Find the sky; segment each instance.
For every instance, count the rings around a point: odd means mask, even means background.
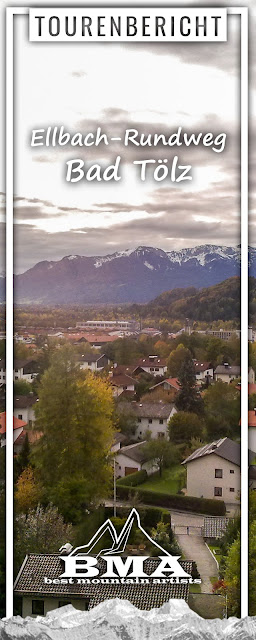
[[[15,193],[15,272],[22,272],[41,260],[57,260],[68,254],[103,255],[143,245],[169,250],[206,244],[235,245],[239,244],[240,206],[240,154],[239,150],[240,120],[239,98],[240,94],[239,17],[228,17],[228,43],[174,44],[66,44],[28,43],[27,18],[21,15],[15,19],[15,143],[14,147]],[[195,147],[183,148],[123,147],[117,142],[107,146],[80,148],[32,148],[30,144],[32,129],[62,125],[69,131],[86,133],[95,131],[99,127],[109,136],[121,136],[126,128],[135,128],[142,132],[172,134],[180,125],[183,131],[227,133],[226,150],[216,154],[211,148]],[[156,182],[150,177],[144,182],[140,181],[132,161],[149,158],[171,160],[176,152],[182,164],[192,164],[193,180],[177,184],[170,181]],[[98,162],[104,167],[110,164],[121,154],[122,178],[119,182],[86,182],[68,183],[65,178],[66,161],[79,156],[88,166]],[[255,88],[252,84],[251,97],[251,120],[252,134],[255,115]],[[0,206],[4,222],[4,189],[3,185]],[[251,212],[256,208],[252,183]],[[256,161],[251,151],[251,176]],[[252,242],[254,223],[252,218]]]

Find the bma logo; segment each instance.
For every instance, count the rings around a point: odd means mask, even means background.
[[[115,527],[109,518],[98,530],[87,545],[75,548],[68,556],[60,556],[65,564],[65,571],[59,578],[83,578],[93,579],[99,576],[98,560],[101,558],[106,562],[106,572],[100,575],[100,579],[111,578],[154,578],[158,579],[170,577],[171,578],[182,578],[191,579],[191,575],[185,571],[178,561],[181,556],[173,556],[166,551],[155,541],[146,532],[141,525],[139,515],[136,509],[132,509],[123,528],[118,537]],[[151,556],[130,556],[122,557],[117,554],[124,553],[133,524],[137,526],[150,543],[159,549],[160,553],[158,556],[159,562],[153,573],[149,574],[145,573],[145,562]],[[95,556],[91,555],[96,546],[106,533],[109,533],[112,539],[112,546],[109,548],[104,548]]]

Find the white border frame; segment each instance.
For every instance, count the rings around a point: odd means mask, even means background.
[[[14,16],[28,14],[30,7],[6,7],[6,14],[6,327],[7,331],[6,338],[6,617],[10,618],[13,614],[13,535],[14,531],[13,510],[13,493],[14,489],[13,476],[13,298],[13,145],[13,111],[14,53],[13,28]],[[241,203],[240,207],[241,217],[241,373],[241,481],[241,618],[248,616],[248,458],[248,323],[248,7],[227,7],[227,13],[233,15],[240,15],[241,19],[241,95],[240,99],[241,115]],[[120,0],[116,2],[112,0],[112,6],[127,6],[127,2]],[[150,0],[146,3],[148,8],[156,6],[154,1]],[[164,0],[161,6],[173,6]],[[108,6],[109,2],[105,0],[100,4]]]

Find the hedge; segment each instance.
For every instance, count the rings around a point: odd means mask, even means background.
[[[118,479],[117,481],[117,485],[118,487],[120,483],[123,486],[127,486],[132,487],[137,486],[143,483],[147,480],[148,475],[146,470],[144,469],[131,474],[123,478]]]
[[[199,498],[192,496],[186,496],[178,494],[167,494],[150,491],[145,489],[126,486],[122,483],[117,485],[117,497],[121,499],[125,499],[129,497],[129,493],[137,493],[139,498],[143,503],[163,507],[171,508],[183,511],[192,511],[204,514],[215,515],[225,515],[226,511],[225,503],[223,501],[219,501],[212,499]]]
[[[140,515],[141,522],[143,527],[147,530],[157,526],[158,522],[162,521],[165,524],[170,524],[170,513],[165,509],[160,507],[150,506],[140,507],[140,504],[137,509]],[[127,516],[128,507],[121,507],[118,505],[116,509],[117,515],[120,518],[124,518],[124,512]],[[109,517],[111,520],[113,515],[113,507],[105,507],[105,518]]]

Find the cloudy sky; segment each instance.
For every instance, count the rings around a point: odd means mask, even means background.
[[[15,272],[22,272],[40,260],[57,259],[69,254],[102,255],[144,244],[168,250],[208,243],[213,244],[235,245],[239,243],[240,206],[239,191],[240,158],[239,153],[240,116],[239,102],[240,80],[239,48],[240,44],[239,17],[228,17],[228,42],[217,44],[128,44],[42,44],[27,42],[27,17],[15,18]],[[130,147],[125,149],[117,143],[106,146],[82,148],[30,148],[31,130],[54,125],[63,125],[69,131],[87,133],[101,127],[102,131],[112,136],[120,136],[126,128],[138,128],[140,132],[172,134],[181,125],[184,131],[227,132],[227,144],[223,153],[216,153],[210,148],[140,148]],[[150,158],[171,160],[176,152],[182,164],[192,164],[194,180],[174,185],[169,179],[159,183],[151,179],[141,182],[133,164],[134,160]],[[65,162],[73,157],[81,157],[89,167],[95,161],[107,166],[119,153],[122,157],[122,181],[106,183],[90,182],[67,183],[65,179]],[[254,117],[254,94],[252,90],[251,109]],[[255,201],[251,198],[252,211]],[[4,194],[1,198],[4,209]]]

